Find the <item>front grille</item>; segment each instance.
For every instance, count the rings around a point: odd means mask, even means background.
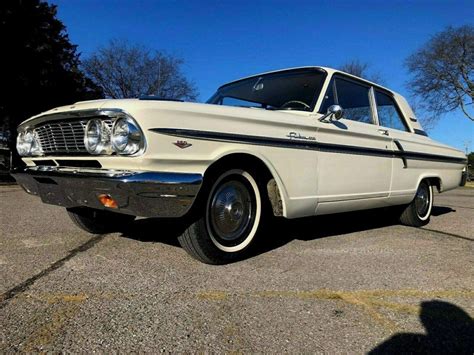
[[[44,155],[52,155],[75,154],[88,153],[84,144],[84,133],[87,122],[87,120],[76,120],[72,121],[48,122],[35,127],[34,131],[37,136]],[[112,120],[103,120],[107,124],[110,130],[113,124]]]

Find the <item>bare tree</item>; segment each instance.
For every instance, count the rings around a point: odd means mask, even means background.
[[[83,62],[83,68],[87,75],[98,85],[102,88],[105,95],[111,98],[130,98],[142,95],[153,95],[165,99],[178,99],[190,101],[196,100],[197,91],[193,83],[186,78],[182,71],[183,59],[157,51],[153,51],[145,47],[118,40],[111,40],[107,46],[99,48],[97,52]]]
[[[420,98],[422,108],[431,114],[429,120],[436,121],[443,114],[460,108],[469,119],[474,121],[474,112],[473,108],[474,98],[474,26],[467,25],[455,28],[450,27],[432,37],[424,46],[414,53],[406,60],[406,64],[413,77],[409,84],[409,89]]]
[[[377,72],[371,72],[369,63],[363,62],[357,59],[352,60],[347,62],[338,68],[342,71],[368,80],[379,84],[383,84],[384,80],[383,80],[381,75]]]

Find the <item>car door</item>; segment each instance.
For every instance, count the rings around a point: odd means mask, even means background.
[[[430,143],[423,131],[411,132],[408,126],[406,119],[398,106],[394,97],[390,93],[375,87],[374,92],[378,122],[381,129],[385,129],[393,141],[392,147],[394,151],[399,153],[408,152],[423,152],[430,148]],[[406,195],[412,196],[417,187],[420,170],[429,168],[431,163],[425,161],[408,159],[403,154],[394,156],[393,160],[392,171],[391,196],[393,198],[402,197]]]
[[[318,154],[318,203],[341,201],[348,201],[363,200],[387,197],[389,195],[392,167],[392,152],[391,140],[386,131],[376,125],[373,97],[373,89],[366,83],[341,75],[335,75],[332,79],[319,112],[326,112],[328,107],[333,104],[338,104],[345,110],[342,120],[320,123],[318,127],[317,139],[320,147]],[[364,208],[369,207],[366,203]]]

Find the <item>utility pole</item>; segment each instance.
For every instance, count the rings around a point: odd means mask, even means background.
[[[467,140],[465,142],[464,140],[465,154],[468,155],[469,153],[469,149],[471,141]]]

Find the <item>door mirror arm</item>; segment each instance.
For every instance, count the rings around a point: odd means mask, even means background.
[[[342,107],[338,105],[330,105],[332,106],[328,107],[327,113],[320,118],[319,117],[319,121],[328,123],[334,120],[338,120],[342,118],[344,113],[344,111]]]

